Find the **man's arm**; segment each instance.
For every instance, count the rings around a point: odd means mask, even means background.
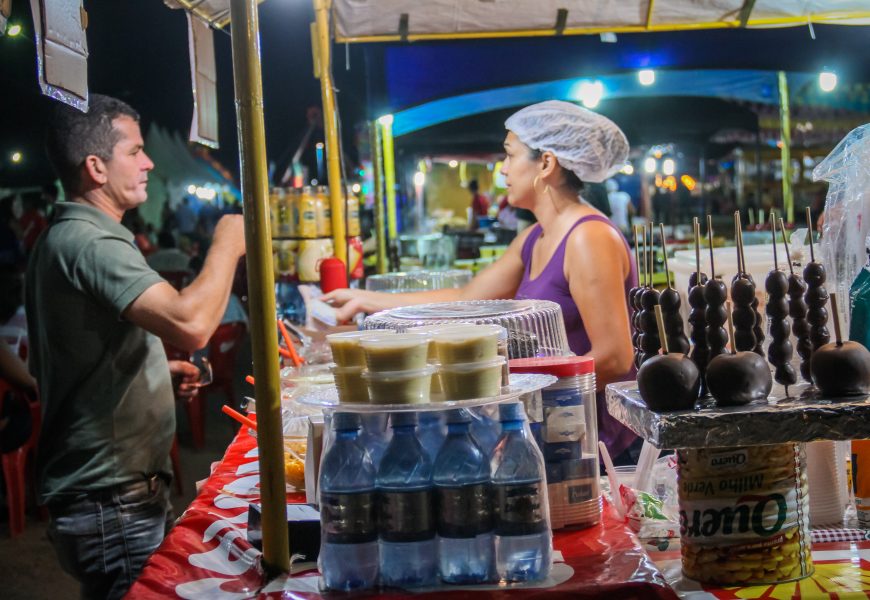
[[[227,305],[238,260],[245,252],[243,216],[239,215],[228,215],[221,218],[215,229],[213,242],[200,273],[190,285],[179,292],[165,282],[151,286],[135,299],[123,312],[124,318],[151,332],[172,345],[191,352],[205,346],[218,325]]]

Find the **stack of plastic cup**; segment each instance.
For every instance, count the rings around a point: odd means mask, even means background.
[[[428,403],[430,399],[431,377],[438,369],[428,363],[429,347],[429,336],[422,333],[402,333],[385,336],[376,336],[362,339],[361,343],[365,356],[366,368],[361,377],[368,383],[370,401],[374,404],[415,404]]]
[[[501,390],[503,368],[505,364],[505,358],[499,355],[499,339],[504,337],[504,328],[497,325],[467,325],[460,328],[451,328],[432,333],[432,340],[440,365],[440,376],[442,389],[447,400],[459,400],[488,397],[498,395]]]
[[[366,338],[387,337],[395,335],[391,330],[379,330],[375,331],[356,331],[331,334],[325,337],[331,348],[335,364],[332,371],[339,397],[340,403],[369,403],[368,389],[362,374],[366,367],[365,354],[361,345],[361,341]]]

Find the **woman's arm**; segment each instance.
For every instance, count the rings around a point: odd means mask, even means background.
[[[607,384],[620,379],[631,369],[633,357],[629,320],[625,296],[624,281],[630,271],[630,260],[621,237],[608,223],[592,222],[573,231],[566,245],[565,272],[571,294],[577,305],[591,344],[591,349],[587,356],[594,357],[597,387],[601,390]]]
[[[353,289],[343,289],[335,290],[323,296],[323,300],[330,302],[337,308],[337,317],[340,322],[350,319],[359,311],[369,314],[382,310],[415,304],[469,300],[513,298],[522,278],[524,267],[521,256],[522,245],[532,229],[528,228],[516,237],[509,246],[504,255],[475,276],[467,285],[462,288],[391,294],[387,293]]]

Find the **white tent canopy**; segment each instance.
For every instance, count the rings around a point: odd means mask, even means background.
[[[332,0],[335,23],[335,39],[340,42],[439,39],[466,37],[567,35],[605,32],[658,31],[707,28],[796,26],[816,23],[870,25],[870,0],[524,0],[336,0]],[[215,26],[223,28],[229,21],[229,0],[163,0],[170,8],[184,8]]]

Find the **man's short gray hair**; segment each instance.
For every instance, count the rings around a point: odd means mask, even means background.
[[[57,103],[50,118],[46,144],[47,154],[65,190],[72,195],[80,192],[81,180],[81,171],[87,156],[94,155],[105,161],[111,160],[114,147],[121,135],[113,126],[113,120],[124,115],[138,122],[140,117],[134,109],[124,102],[113,97],[92,93],[89,98],[89,108],[87,114],[62,103]]]

